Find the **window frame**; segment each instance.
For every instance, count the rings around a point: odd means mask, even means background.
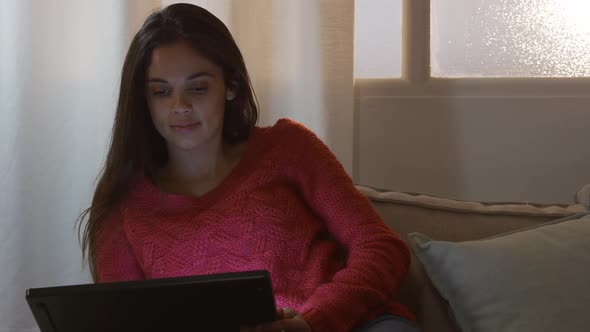
[[[400,78],[354,78],[353,145],[353,159],[352,176],[354,180],[358,182],[360,175],[360,114],[361,99],[378,97],[391,98],[417,97],[421,98],[438,97],[459,98],[474,97],[520,98],[524,97],[543,98],[578,98],[586,100],[590,95],[590,77],[582,78],[565,78],[537,77],[523,78],[519,77],[507,78],[440,78],[431,76],[430,65],[431,0],[402,0],[402,73]]]
[[[464,96],[532,97],[587,97],[590,93],[590,77],[580,78],[546,77],[460,78],[462,77],[443,78],[431,76],[431,0],[402,0],[402,70],[401,78],[354,78],[355,97],[384,96],[437,96]]]

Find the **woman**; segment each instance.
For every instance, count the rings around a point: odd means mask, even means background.
[[[158,278],[264,269],[270,272],[280,316],[277,321],[256,327],[255,331],[349,331],[364,326],[365,331],[376,331],[387,326],[400,326],[390,331],[413,331],[410,313],[392,298],[408,270],[409,254],[406,246],[383,222],[373,210],[369,201],[355,189],[351,180],[331,152],[315,135],[300,124],[284,119],[269,128],[256,127],[258,109],[242,55],[225,25],[206,10],[189,4],[176,4],[150,15],[131,43],[123,68],[119,99],[110,149],[90,207],[80,218],[88,217],[83,236],[83,247],[95,282],[104,282]]]

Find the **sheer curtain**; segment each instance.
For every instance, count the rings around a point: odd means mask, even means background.
[[[115,108],[121,64],[131,37],[150,11],[173,1],[121,0],[81,1],[0,0],[0,315],[0,331],[36,331],[36,326],[24,299],[26,288],[90,282],[88,271],[82,268],[74,221],[83,208],[89,205],[95,178],[104,159]],[[207,8],[223,20],[232,31],[245,56],[261,106],[261,125],[273,124],[279,117],[289,117],[304,123],[318,134],[332,149],[350,173],[353,162],[353,0],[212,0],[191,1]]]
[[[261,107],[261,125],[272,124],[279,118],[287,117],[300,121],[316,132],[332,149],[350,173],[352,169],[353,117],[353,66],[354,0],[194,0],[189,2],[207,8],[227,24],[232,32],[245,57]],[[161,0],[164,5],[181,1]]]

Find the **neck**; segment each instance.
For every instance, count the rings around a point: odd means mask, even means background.
[[[189,183],[208,181],[212,181],[216,179],[225,172],[231,162],[228,157],[226,148],[221,139],[209,144],[203,144],[202,146],[192,150],[182,150],[168,147],[169,160],[164,170],[164,178],[169,181]]]

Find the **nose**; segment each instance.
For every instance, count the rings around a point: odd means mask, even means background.
[[[184,94],[181,93],[176,96],[173,107],[173,111],[178,114],[186,114],[191,112],[192,110],[192,105],[184,95]]]

